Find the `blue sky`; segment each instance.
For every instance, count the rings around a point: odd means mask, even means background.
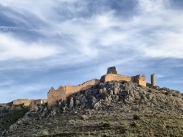
[[[150,82],[150,74],[155,73],[157,77],[157,84],[161,87],[168,87],[176,90],[183,91],[183,22],[183,0],[53,0],[22,0],[0,0],[0,102],[9,102],[15,99],[28,98],[28,99],[47,98],[47,93],[52,86],[56,89],[62,85],[76,85],[94,78],[99,78],[106,73],[108,67],[112,66],[116,66],[119,73],[122,74],[132,76],[139,74],[145,74],[148,82]]]

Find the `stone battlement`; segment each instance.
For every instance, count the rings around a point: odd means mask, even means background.
[[[23,104],[25,106],[29,106],[29,105],[31,102],[31,100],[25,99],[16,99],[18,100],[13,100],[13,105],[18,105]]]
[[[126,81],[130,81],[138,84],[144,86],[146,86],[146,79],[145,75],[128,76],[123,75],[119,74],[117,74],[117,72],[116,67],[110,67],[109,69],[108,67],[107,74],[102,76],[100,80],[102,82],[115,81],[119,81],[123,80]]]
[[[34,110],[35,107],[39,105],[47,103],[47,99],[34,99],[36,100],[32,100],[29,106],[30,111],[31,110]]]
[[[33,100],[25,99],[16,99],[18,100],[13,100],[13,105],[18,105],[22,104],[27,107],[29,107],[30,110],[32,110],[38,105],[43,104],[47,102],[47,99],[31,99]]]
[[[85,82],[82,84],[75,86],[67,85],[69,86],[60,86],[56,91],[53,87],[49,90],[48,95],[48,106],[56,105],[59,102],[57,101],[63,100],[67,99],[65,98],[72,94],[78,92],[82,90],[85,90],[92,87],[92,86],[96,85],[100,83],[100,80],[96,79],[95,79]]]

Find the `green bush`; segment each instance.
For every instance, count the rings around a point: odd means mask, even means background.
[[[130,125],[131,127],[138,128],[139,126],[136,122],[132,122]]]
[[[109,123],[105,123],[101,126],[107,128],[111,127],[111,124]]]
[[[140,120],[141,119],[139,115],[135,114],[134,116],[133,114],[133,120]]]
[[[152,93],[152,89],[149,89],[148,92]]]
[[[104,99],[108,96],[108,92],[107,91],[103,91],[101,95],[102,97],[102,99]]]

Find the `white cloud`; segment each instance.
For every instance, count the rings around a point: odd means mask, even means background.
[[[169,4],[169,0],[139,0],[139,8],[145,13],[150,14],[148,13],[153,14],[151,13],[155,14],[159,13],[158,14],[162,12],[164,9],[165,11],[165,6],[166,6]]]
[[[131,58],[132,60],[138,58],[165,58],[169,57],[174,58],[183,58],[182,47],[183,25],[183,20],[180,20],[183,16],[182,12],[170,8],[169,0],[138,0],[139,4],[138,7],[139,13],[127,20],[124,17],[116,16],[114,8],[113,9],[95,14],[88,18],[74,16],[75,11],[85,12],[87,9],[83,5],[74,7],[72,4],[78,0],[72,0],[68,1],[64,0],[57,0],[56,2],[50,1],[45,1],[47,2],[40,1],[35,4],[35,1],[14,1],[9,0],[5,1],[0,1],[0,3],[7,7],[11,8],[19,13],[27,13],[32,14],[39,18],[48,25],[48,28],[41,27],[37,29],[29,29],[33,31],[40,31],[41,34],[49,38],[55,35],[66,35],[72,39],[72,43],[63,44],[57,43],[58,46],[63,48],[59,51],[64,51],[65,55],[59,54],[56,59],[47,60],[52,64],[58,65],[78,63],[91,61],[102,56],[103,53],[107,54],[112,51],[114,56],[119,57],[116,53],[120,51],[124,52],[129,51],[133,51],[134,57],[129,54],[125,54],[125,58]],[[1,52],[3,57],[10,60],[6,54],[13,54],[10,57],[30,59],[30,58],[35,59],[47,57],[51,56],[57,53],[58,50],[54,47],[48,46],[44,47],[38,43],[36,43],[28,47],[24,46],[18,46],[20,55],[10,52]],[[57,13],[54,8],[59,6],[58,5],[62,6],[63,2],[68,2],[66,9],[73,13],[73,17],[69,17],[65,20],[60,20],[60,16],[65,13]],[[22,54],[27,50],[31,52],[30,56]],[[14,43],[19,43],[19,40],[14,39]],[[9,41],[8,45],[13,45]],[[45,51],[42,55],[43,47]],[[23,20],[26,24],[26,20],[19,18]],[[106,57],[103,61],[107,61]],[[21,44],[19,45],[25,45],[26,43]],[[31,11],[27,10],[31,8]],[[73,60],[69,62],[68,60]]]
[[[160,74],[156,74],[157,79],[158,78],[163,78],[167,76]]]
[[[2,80],[2,83],[1,81],[0,86],[8,86],[14,84],[16,82],[13,80]]]
[[[50,45],[49,46],[45,46],[39,43],[26,43],[22,41],[16,39],[9,35],[1,34],[0,35],[0,60],[16,59],[20,59],[31,60],[40,59],[48,57],[53,56],[59,53],[61,53],[64,51],[58,51],[58,48],[54,46]]]

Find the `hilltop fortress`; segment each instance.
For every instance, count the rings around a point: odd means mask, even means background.
[[[48,107],[50,107],[56,105],[61,101],[65,100],[68,96],[74,93],[91,88],[93,86],[97,85],[101,82],[118,81],[128,81],[136,83],[142,86],[146,86],[146,79],[145,75],[128,76],[122,75],[117,73],[116,67],[111,67],[107,69],[107,74],[103,75],[100,79],[93,79],[76,86],[66,85],[68,86],[60,86],[56,91],[52,86],[48,93],[48,99],[46,100],[42,99],[34,100],[22,99],[18,100],[14,100],[13,103],[14,105],[23,104],[26,106],[29,106],[30,110],[32,110],[36,107],[35,106],[39,105],[43,103],[47,103]],[[155,74],[152,74],[151,77],[151,85],[155,86],[156,84]]]
[[[53,87],[49,90],[48,95],[48,106],[50,106],[58,104],[59,101],[62,101],[66,99],[70,94],[78,92],[82,90],[85,90],[90,88],[95,85],[97,85],[101,82],[115,81],[119,81],[123,80],[126,81],[130,81],[138,84],[142,86],[146,86],[146,79],[145,75],[140,75],[132,76],[132,77],[119,74],[117,74],[117,72],[116,67],[111,67],[107,69],[107,74],[102,76],[100,80],[96,79],[91,80],[84,83],[80,85],[76,86],[70,86],[72,85],[64,86],[60,86],[56,91]]]

